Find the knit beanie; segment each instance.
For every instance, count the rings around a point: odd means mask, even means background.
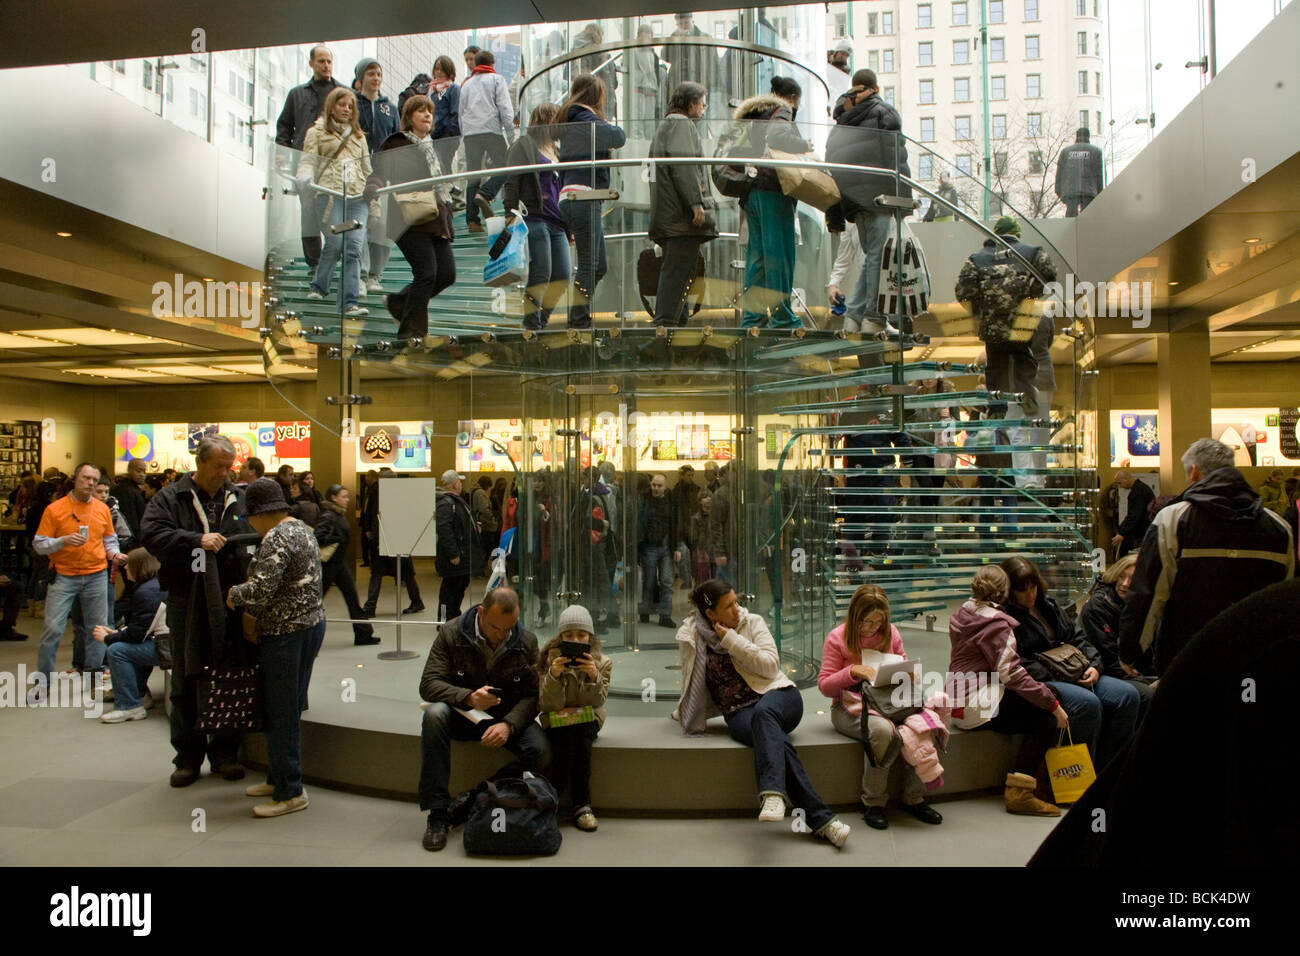
[[[557,621],[556,628],[558,634],[562,634],[566,631],[571,630],[584,631],[590,635],[594,636],[595,632],[592,618],[589,612],[585,607],[578,605],[571,605],[562,611]]]

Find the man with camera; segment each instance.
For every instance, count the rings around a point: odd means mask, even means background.
[[[429,703],[422,720],[422,756],[419,789],[420,806],[429,816],[421,845],[433,852],[445,848],[449,826],[465,821],[473,791],[463,792],[453,803],[448,792],[452,740],[477,740],[486,748],[505,748],[517,758],[497,771],[491,779],[518,776],[524,771],[538,771],[550,755],[543,730],[533,721],[537,713],[538,679],[534,666],[539,651],[536,635],[519,625],[519,598],[511,588],[501,587],[488,592],[481,604],[441,625],[426,662],[420,685],[420,697]]]

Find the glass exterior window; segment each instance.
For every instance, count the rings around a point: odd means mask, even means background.
[[[959,26],[964,26],[969,24],[969,13],[967,0],[957,0],[952,5],[952,25]]]
[[[970,40],[953,40],[953,63],[959,65],[970,64]]]
[[[1005,60],[1005,43],[1003,38],[990,38],[989,43],[989,60],[995,62],[1000,62]]]
[[[954,79],[954,85],[953,98],[955,102],[966,102],[970,101],[970,77],[958,77]]]
[[[1088,87],[1088,71],[1078,71],[1078,92],[1081,94],[1086,94],[1089,92]]]
[[[991,139],[1005,139],[1007,135],[1007,118],[1005,114],[996,114],[991,117]]]
[[[921,180],[929,180],[933,179],[933,157],[929,154],[922,154],[918,159],[918,178]]]
[[[932,142],[935,138],[935,123],[933,117],[925,117],[920,119],[920,141],[925,142]]]
[[[918,44],[918,66],[933,66],[933,42],[922,42]]]
[[[1077,51],[1079,55],[1087,55],[1087,36],[1086,32],[1079,31],[1076,37]]]
[[[970,140],[972,137],[972,124],[970,115],[963,115],[955,117],[954,123],[955,137],[958,140]]]
[[[894,51],[891,49],[882,51],[882,72],[886,73],[890,73],[894,72],[895,68],[894,62],[895,58]]]
[[[895,91],[893,87],[886,87],[882,93],[883,98],[889,105],[894,106],[895,104]]]
[[[1024,19],[1027,21],[1037,21],[1039,17],[1038,0],[1025,0],[1024,7]]]
[[[1026,113],[1026,125],[1028,135],[1032,137],[1040,137],[1042,134],[1042,114],[1038,112]]]
[[[988,7],[988,22],[998,24],[1005,22],[1004,4],[1004,0],[989,0]]]
[[[1036,60],[1040,58],[1040,37],[1036,35],[1031,35],[1025,37],[1025,59]]]
[[[868,53],[868,68],[875,72],[880,72],[879,51],[877,50],[870,50]]]
[[[972,158],[970,154],[959,154],[956,158],[955,164],[958,170],[964,174],[970,176],[972,169]]]
[[[1004,151],[994,153],[994,173],[998,176],[1006,176],[1008,167],[1008,154]]]
[[[1026,94],[1027,98],[1039,98],[1042,96],[1041,83],[1041,74],[1028,74],[1026,77]]]
[[[1006,99],[1006,80],[1005,76],[995,76],[990,78],[990,99],[997,101]]]
[[[932,5],[927,3],[925,4],[919,4],[917,8],[917,24],[918,28],[930,28],[932,25]]]
[[[1089,110],[1081,110],[1079,113],[1079,128],[1089,128]]]
[[[1076,15],[1080,17],[1087,16],[1087,0],[1076,0]]]
[[[934,103],[934,80],[924,79],[919,81],[918,103],[922,104],[930,104]]]
[[[878,22],[879,24],[879,15],[874,12],[867,14],[868,35],[877,35],[879,32]]]
[[[894,32],[893,17],[893,12],[881,12],[881,32],[885,35],[892,35]]]
[[[1029,152],[1028,156],[1029,170],[1030,174],[1037,175],[1043,172],[1042,152],[1035,150]]]

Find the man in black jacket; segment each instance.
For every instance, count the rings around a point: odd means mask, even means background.
[[[1066,203],[1066,217],[1076,217],[1103,188],[1104,170],[1102,151],[1099,147],[1090,143],[1090,132],[1086,126],[1077,130],[1076,143],[1065,147],[1059,155],[1055,184],[1056,195]]]
[[[1128,490],[1126,516],[1120,524],[1116,534],[1111,538],[1111,545],[1117,549],[1116,558],[1121,557],[1140,546],[1146,530],[1150,524],[1149,507],[1154,497],[1154,493],[1146,483],[1137,479],[1132,473],[1125,469],[1116,473],[1114,480],[1119,488]]]
[[[538,654],[537,636],[519,625],[519,601],[515,591],[501,586],[488,593],[481,604],[440,626],[420,680],[420,697],[429,703],[422,720],[419,805],[429,816],[422,844],[429,851],[444,849],[450,824],[464,822],[470,792],[463,793],[453,805],[449,795],[451,740],[477,740],[487,748],[505,748],[517,757],[489,779],[517,776],[524,771],[538,771],[550,758],[545,734],[534,720],[537,713],[538,677],[534,668]],[[487,713],[487,719],[477,719],[468,713],[475,710]]]
[[[877,301],[884,244],[895,220],[892,212],[877,205],[876,198],[881,195],[895,195],[911,199],[911,187],[896,181],[893,171],[910,177],[906,146],[902,138],[900,114],[880,97],[876,74],[864,68],[854,74],[852,87],[837,104],[836,127],[827,135],[826,162],[873,167],[889,171],[854,173],[833,169],[832,174],[841,193],[841,202],[827,212],[828,225],[834,230],[845,219],[857,228],[864,259],[856,286],[846,302],[845,318],[861,324],[862,331],[877,332],[885,330],[885,317],[878,311]]]
[[[240,543],[229,539],[253,534],[244,519],[243,492],[229,481],[236,452],[226,436],[204,436],[196,451],[196,470],[167,485],[150,500],[142,521],[141,542],[160,561],[159,584],[169,594],[166,617],[171,639],[171,743],[176,752],[170,784],[180,788],[197,781],[205,754],[213,771],[229,781],[243,779],[244,771],[238,760],[239,732],[207,735],[195,728],[199,714],[199,678],[205,666],[239,662],[244,649],[239,611],[228,611],[225,600],[231,586],[244,582],[249,558],[255,546],[247,536]]]
[[[474,520],[469,506],[462,496],[463,477],[452,468],[441,475],[443,490],[436,495],[436,526],[437,540],[436,569],[441,578],[439,604],[446,622],[457,618],[461,615],[461,603],[474,573],[482,563],[479,528]]]
[[[146,474],[146,465],[142,460],[134,459],[128,465],[127,474],[120,479],[114,487],[112,493],[118,502],[120,512],[136,542],[140,541],[141,522],[147,503],[143,490]]]
[[[307,132],[320,116],[326,97],[336,87],[343,86],[332,75],[333,60],[331,51],[323,45],[317,45],[309,52],[309,64],[313,74],[311,80],[290,90],[277,123],[276,145],[301,152]],[[314,271],[321,255],[322,242],[315,204],[314,193],[309,190],[299,192],[301,215],[303,253],[309,268]],[[277,163],[281,168],[296,169],[298,159],[282,150],[277,153]]]
[[[1258,590],[1293,576],[1296,548],[1291,532],[1281,517],[1263,507],[1259,497],[1233,465],[1234,450],[1217,440],[1205,438],[1193,442],[1181,459],[1190,485],[1178,498],[1155,516],[1143,539],[1130,593],[1121,619],[1119,641],[1120,660],[1126,671],[1136,675],[1145,655],[1153,655],[1154,673],[1162,676],[1189,639],[1219,612]]]

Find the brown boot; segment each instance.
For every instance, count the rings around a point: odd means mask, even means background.
[[[32,602],[32,609],[31,616],[36,619],[43,619],[44,617],[45,600],[41,600]]]
[[[1021,773],[1009,773],[1005,780],[1004,801],[1008,813],[1026,815],[1049,816],[1060,816],[1060,809],[1051,803],[1038,799],[1034,794],[1036,783],[1034,777]]]

